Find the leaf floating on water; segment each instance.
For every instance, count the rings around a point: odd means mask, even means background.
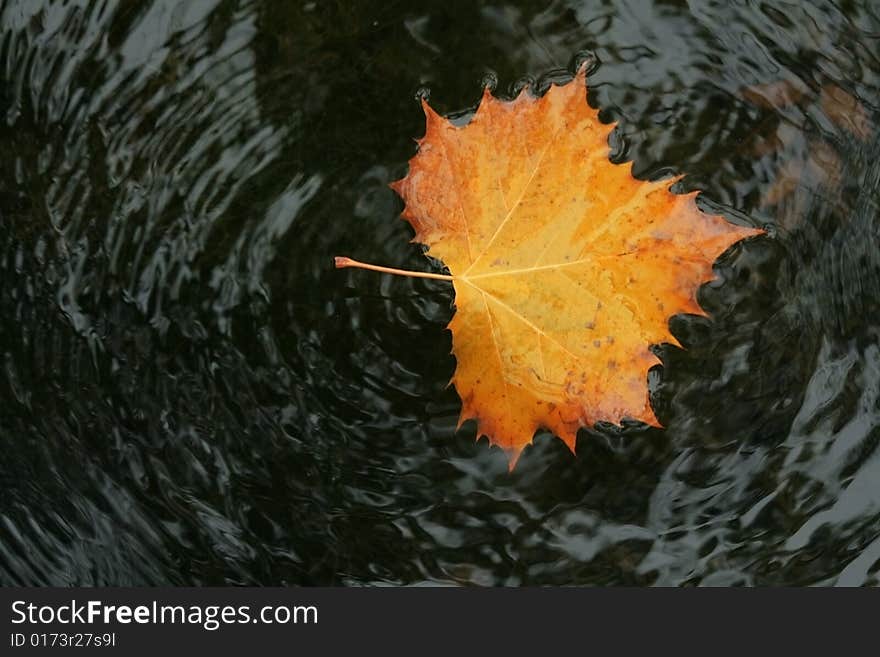
[[[508,452],[512,466],[539,426],[553,431],[574,450],[577,428],[600,421],[617,422],[628,417],[658,426],[649,401],[646,371],[659,361],[648,348],[652,344],[675,341],[668,328],[668,318],[675,313],[702,313],[695,296],[699,286],[712,278],[712,262],[733,243],[761,230],[741,227],[697,209],[695,194],[675,195],[668,190],[673,181],[643,182],[631,176],[631,165],[611,164],[607,140],[613,126],[602,124],[585,99],[585,74],[583,68],[571,83],[552,87],[540,99],[523,92],[513,101],[496,100],[487,89],[473,118],[463,127],[453,125],[423,102],[428,127],[406,177],[392,185],[407,203],[403,216],[415,229],[415,241],[428,245],[430,256],[442,260],[448,270],[454,289],[456,312],[450,324],[457,366],[453,381],[462,401],[461,420],[476,419],[479,432]],[[337,267],[366,266],[346,258],[337,258]],[[367,265],[372,268],[402,275],[408,272]]]

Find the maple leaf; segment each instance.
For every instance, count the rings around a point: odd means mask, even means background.
[[[415,229],[415,241],[429,246],[428,254],[443,261],[451,275],[396,270],[337,257],[336,267],[358,267],[393,273],[449,280],[454,285],[456,311],[450,324],[457,366],[452,381],[462,401],[460,422],[476,418],[479,432],[509,453],[511,467],[539,427],[550,429],[574,451],[577,429],[600,420],[619,423],[625,416],[658,426],[648,398],[647,370],[659,361],[649,348],[653,343],[677,342],[668,329],[668,318],[675,313],[703,313],[694,296],[699,286],[712,278],[712,262],[736,241],[763,231],[733,225],[696,207],[695,193],[677,195],[668,191],[672,181],[646,182],[633,178],[630,164],[616,165],[609,161],[608,137],[614,125],[602,124],[586,99],[583,67],[569,84],[552,86],[541,98],[524,92],[512,101],[497,100],[487,88],[471,121],[456,127],[422,102],[428,125],[405,178],[391,185],[405,201],[404,217]]]

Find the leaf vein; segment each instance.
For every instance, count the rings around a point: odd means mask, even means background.
[[[554,143],[565,124],[561,123],[556,129],[551,137],[543,149],[530,175],[518,197],[514,203],[507,212],[504,218],[488,241],[486,245],[476,258],[472,260],[470,265],[464,274],[465,277],[473,267],[486,253],[491,247],[496,239],[521,203],[541,166],[546,155]]]

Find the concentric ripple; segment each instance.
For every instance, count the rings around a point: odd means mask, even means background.
[[[704,584],[880,585],[880,267],[877,12],[872,2],[750,3],[539,2],[387,4],[234,0],[114,2],[5,0],[0,12],[0,584]],[[687,349],[658,345],[664,366],[650,373],[655,409],[667,429],[600,426],[579,435],[577,459],[554,437],[540,434],[509,476],[505,456],[456,424],[460,405],[449,383],[451,294],[448,284],[332,269],[336,253],[410,269],[431,267],[411,239],[389,182],[402,176],[424,124],[415,96],[430,91],[432,105],[465,121],[484,80],[498,80],[500,96],[530,84],[539,92],[587,54],[595,58],[588,100],[619,125],[611,141],[615,161],[633,160],[638,177],[686,173],[682,189],[701,189],[706,206],[768,229],[770,235],[735,246],[716,262],[718,278],[700,291],[710,319],[676,315],[670,327]]]

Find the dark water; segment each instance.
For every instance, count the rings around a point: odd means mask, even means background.
[[[880,142],[877,135],[880,14],[874,2],[468,2],[66,2],[2,0],[0,22],[0,582],[7,584],[705,584],[879,584],[880,580],[880,219]],[[713,319],[677,316],[670,323],[687,349],[659,346],[664,364],[649,376],[656,409],[667,429],[602,426],[580,433],[576,458],[553,436],[539,435],[509,476],[504,455],[475,438],[471,424],[455,432],[459,403],[449,381],[451,294],[448,284],[331,269],[336,253],[409,269],[427,267],[387,183],[403,175],[424,121],[414,96],[427,90],[441,112],[472,108],[488,75],[503,96],[525,83],[564,79],[578,56],[596,56],[588,100],[618,125],[613,157],[633,160],[639,177],[685,172],[684,188],[703,190],[706,203],[770,232],[726,252],[699,298]]]

